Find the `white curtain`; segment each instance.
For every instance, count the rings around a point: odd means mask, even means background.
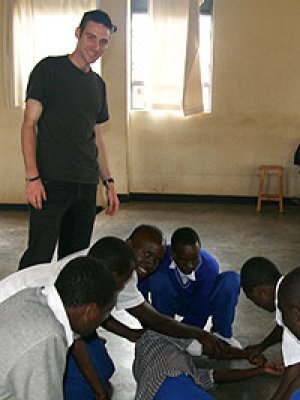
[[[85,11],[96,8],[96,0],[4,0],[3,27],[3,68],[5,88],[5,103],[7,107],[22,107],[24,103],[27,82],[30,72],[36,63],[41,59],[49,55],[55,55],[66,54],[72,51],[75,47],[76,42],[75,37],[75,29],[78,25],[82,16]]]
[[[147,104],[150,108],[157,109],[182,109],[185,115],[203,112],[199,51],[199,5],[203,2],[198,0],[150,0],[150,13],[152,25],[151,30],[152,48],[149,54],[148,81],[146,81],[146,94]]]

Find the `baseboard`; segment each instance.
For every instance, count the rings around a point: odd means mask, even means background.
[[[230,204],[247,204],[256,205],[257,197],[247,196],[239,196],[207,195],[195,195],[173,194],[140,193],[132,193],[128,194],[118,194],[121,203],[132,202],[150,202],[191,203]],[[14,211],[27,211],[28,208],[26,204],[0,204],[0,210]],[[299,202],[292,198],[284,198],[284,205],[299,205]],[[97,205],[97,214],[103,211],[103,207]],[[265,204],[276,205],[277,207],[277,202],[269,202]]]

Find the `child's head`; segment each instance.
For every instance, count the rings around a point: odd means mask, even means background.
[[[97,260],[103,263],[110,270],[111,270],[115,278],[117,287],[120,291],[122,289],[127,281],[130,277],[136,265],[136,261],[135,256],[133,251],[126,243],[126,242],[116,237],[111,236],[107,236],[100,239],[91,247],[89,251],[88,256],[93,257]]]
[[[55,286],[64,306],[69,319],[70,324],[73,330],[83,336],[90,334],[108,317],[115,304],[117,295],[117,290],[113,274],[105,266],[95,259],[91,257],[77,257],[66,264],[59,274],[55,282]]]
[[[247,298],[254,302],[257,306],[271,312],[275,310],[275,291],[276,285],[281,276],[281,275],[275,264],[266,258],[262,257],[252,257],[244,263],[241,269],[241,286]]]
[[[171,246],[172,256],[178,268],[185,274],[190,274],[196,268],[200,261],[200,257],[199,252],[201,245],[200,239],[196,231],[190,227],[183,227],[177,229],[173,234],[171,240]]]
[[[137,264],[136,270],[140,280],[141,279],[155,272],[160,262],[163,258],[165,254],[165,238],[162,232],[157,226],[143,224],[136,227],[131,234],[127,240],[128,245],[132,248],[136,258]]]
[[[282,314],[282,318],[285,325],[299,340],[300,338],[300,267],[298,267],[286,275],[280,284],[278,294],[278,306]]]

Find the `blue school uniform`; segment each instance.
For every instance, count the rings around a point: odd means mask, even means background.
[[[205,250],[199,250],[200,261],[194,272],[195,274],[194,280],[183,281],[177,269],[172,267],[172,260],[170,246],[168,244],[166,254],[156,272],[143,279],[139,282],[138,286],[144,297],[158,311],[171,317],[178,315],[183,317],[182,322],[204,328],[209,316],[212,316],[213,330],[226,338],[232,337],[232,326],[240,289],[240,279],[238,274],[234,271],[228,271],[219,273],[219,266],[216,260]]]

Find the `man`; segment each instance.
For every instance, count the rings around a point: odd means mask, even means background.
[[[269,260],[263,257],[252,257],[243,264],[241,271],[241,286],[247,298],[254,302],[257,306],[267,311],[272,312],[276,311],[276,324],[270,334],[259,343],[254,345],[249,346],[245,349],[248,353],[250,360],[262,354],[263,351],[269,347],[281,342],[283,359],[285,370],[280,384],[271,400],[288,400],[292,393],[290,389],[295,387],[294,382],[297,377],[299,386],[300,386],[299,375],[300,377],[300,343],[297,337],[291,332],[286,324],[287,318],[282,318],[281,314],[282,310],[278,308],[278,291],[285,280],[276,266]],[[291,292],[292,296],[296,292]]]
[[[59,259],[89,246],[96,212],[96,195],[97,187],[100,177],[105,186],[108,200],[107,214],[112,215],[118,211],[119,201],[114,188],[114,181],[109,171],[105,147],[103,142],[101,125],[109,118],[107,106],[105,83],[96,73],[92,71],[90,65],[103,55],[108,46],[110,35],[117,30],[108,15],[99,9],[85,13],[75,33],[77,40],[76,49],[70,55],[45,58],[36,65],[30,76],[27,89],[26,105],[22,127],[22,148],[24,159],[26,179],[26,193],[30,214],[28,247],[20,260],[19,270],[35,264],[51,262],[57,241]]]
[[[147,301],[151,301],[152,306],[159,312],[174,318],[177,315],[183,317],[182,322],[202,328],[205,326],[209,316],[212,316],[212,330],[216,336],[236,347],[241,346],[233,337],[232,326],[239,294],[240,282],[239,275],[234,271],[227,271],[220,274],[217,261],[206,251],[202,249],[199,237],[195,230],[189,227],[184,227],[176,230],[173,234],[171,240],[171,246],[167,246],[166,254],[156,271],[139,281],[139,288]]]
[[[20,291],[0,304],[0,334],[1,338],[0,355],[1,359],[0,372],[0,399],[45,400],[63,400],[63,377],[67,351],[73,341],[73,332],[83,335],[87,335],[98,327],[108,316],[116,301],[116,286],[111,272],[95,260],[84,257],[79,257],[69,262],[58,276],[54,284],[43,287],[29,288]]]

